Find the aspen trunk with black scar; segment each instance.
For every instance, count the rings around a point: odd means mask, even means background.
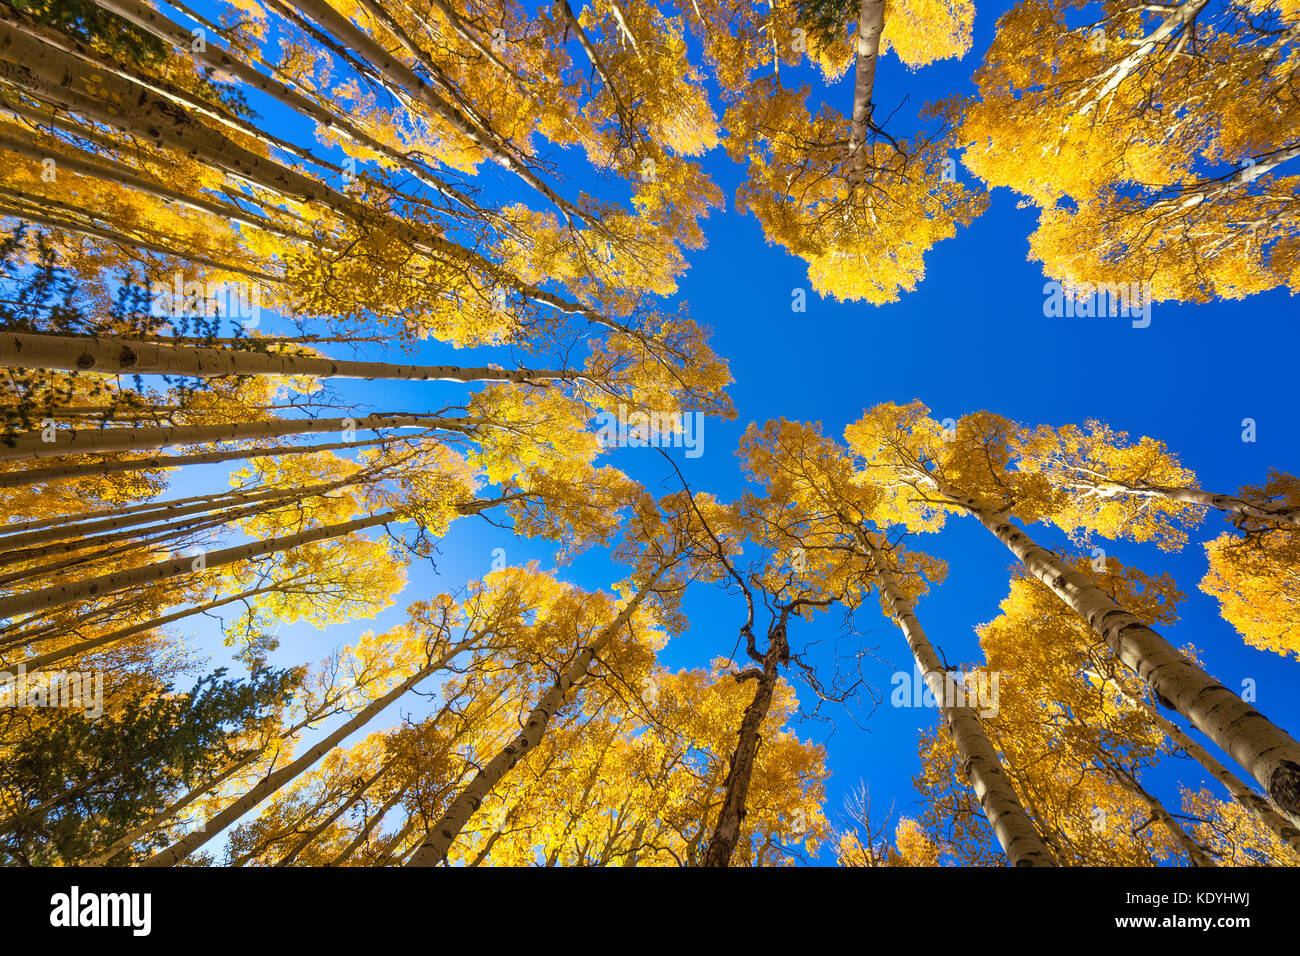
[[[1300,821],[1300,743],[1174,648],[1167,640],[1119,605],[1081,573],[1016,527],[1007,515],[987,507],[927,473],[917,476],[934,485],[940,493],[974,516],[1065,604],[1077,612],[1125,665],[1135,672],[1163,699],[1245,768],[1293,821]]]
[[[1300,830],[1275,809],[1268,801],[1248,786],[1206,750],[1150,704],[1130,695],[1121,688],[1121,692],[1130,705],[1140,710],[1173,742],[1195,760],[1215,779],[1222,785],[1236,802],[1262,822],[1300,856]]]
[[[868,153],[866,146],[871,120],[875,76],[884,24],[885,0],[861,0],[857,29],[854,89],[848,145],[851,187],[856,189],[865,182]]]

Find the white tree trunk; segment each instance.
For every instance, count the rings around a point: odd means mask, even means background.
[[[210,40],[206,40],[202,50],[193,50],[192,34],[157,11],[136,0],[94,0],[98,6],[116,14],[155,36],[179,47],[208,65],[239,80],[313,120],[324,129],[334,130],[413,174],[426,185],[472,208],[477,208],[468,199],[431,174],[425,167],[399,151],[372,137],[345,117],[332,112],[278,80],[264,75]]]
[[[395,438],[349,442],[327,443],[315,445],[289,445],[182,455],[95,462],[90,464],[57,466],[35,469],[24,469],[0,474],[0,489],[69,480],[88,476],[133,471],[179,468],[186,465],[215,463],[227,461],[303,454],[374,446],[391,443]]]
[[[1198,489],[1172,486],[1132,484],[1110,480],[1096,485],[1099,492],[1107,496],[1124,495],[1135,497],[1161,498],[1267,521],[1273,521],[1300,527],[1300,508],[1271,504],[1267,502],[1249,500],[1235,495],[1208,492]]]
[[[285,767],[273,772],[195,831],[143,862],[141,866],[158,867],[172,866],[181,861],[267,798],[307,770],[326,754],[368,723],[422,681],[445,666],[459,651],[461,645],[456,645],[435,661],[431,662],[383,696],[369,704],[342,725]]]
[[[854,525],[855,536],[871,560],[872,572],[881,593],[886,599],[920,670],[950,730],[963,762],[963,769],[988,820],[1012,866],[1057,866],[1056,861],[1021,803],[996,751],[973,709],[948,703],[966,700],[940,660],[914,612],[911,603],[899,585],[885,555],[871,534]]]
[[[582,373],[571,370],[502,369],[487,367],[429,366],[343,360],[294,354],[196,346],[175,346],[157,342],[109,337],[71,337],[7,332],[0,335],[0,367],[51,369],[119,374],[156,374],[174,376],[207,377],[254,375],[308,376],[318,378],[387,379],[460,382],[506,382],[519,383],[583,379]]]
[[[74,581],[37,591],[0,598],[0,618],[11,618],[20,614],[57,607],[89,599],[103,598],[130,587],[161,581],[194,572],[196,558],[188,555],[152,564],[111,573],[88,579]],[[214,568],[291,549],[301,545],[329,539],[386,523],[404,521],[400,512],[385,512],[375,515],[307,530],[288,536],[258,541],[214,551],[204,556],[204,567]]]
[[[282,585],[269,585],[236,593],[227,597],[217,599],[103,635],[76,643],[20,662],[25,668],[27,673],[34,673],[61,661],[81,655],[199,613],[203,613],[277,589]]]
[[[1149,684],[1157,694],[1230,755],[1261,784],[1277,806],[1295,820],[1300,819],[1300,743],[1189,660],[1155,631],[1118,605],[1083,574],[1028,537],[1003,514],[980,506],[978,501],[936,481],[939,491],[978,518],[1031,572],[1085,620],[1122,662]]]
[[[553,203],[566,218],[573,217],[594,226],[589,216],[560,196],[537,176],[511,156],[494,130],[482,128],[467,119],[403,62],[390,54],[385,48],[324,0],[296,0],[293,7],[308,16],[340,41],[342,45],[373,65],[388,82],[410,94],[430,108],[467,139],[482,149],[495,162],[514,173]]]
[[[851,168],[851,183],[855,188],[865,180],[867,155],[866,145],[872,111],[875,75],[884,24],[885,0],[861,0],[859,21],[857,26],[854,93],[850,122],[848,146]]]
[[[1130,695],[1121,688],[1121,693],[1132,706],[1140,710],[1169,738],[1195,760],[1224,787],[1236,802],[1257,818],[1298,854],[1300,854],[1300,830],[1275,809],[1267,800],[1249,787],[1199,744],[1147,702]]]
[[[50,442],[40,433],[17,438],[12,445],[0,444],[0,462],[97,453],[150,451],[174,445],[211,443],[227,441],[258,441],[292,435],[392,428],[424,428],[455,427],[461,423],[456,420],[412,415],[374,415],[361,418],[293,419],[182,426],[154,426],[134,428],[53,428]]]
[[[1131,51],[1108,68],[1101,74],[1100,83],[1096,90],[1077,112],[1082,116],[1086,116],[1118,88],[1140,63],[1175,33],[1189,27],[1209,0],[1183,0],[1157,28],[1134,47]],[[1113,41],[1118,45],[1123,41],[1118,37],[1106,37],[1107,43]]]
[[[539,743],[552,716],[566,700],[572,688],[587,672],[593,659],[631,618],[653,586],[661,572],[655,572],[622,610],[576,658],[543,695],[529,715],[520,733],[484,766],[448,807],[441,818],[426,832],[424,840],[407,866],[435,866],[445,860],[451,844],[496,784]]]

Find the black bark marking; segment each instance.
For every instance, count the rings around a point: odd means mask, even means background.
[[[1293,816],[1300,816],[1300,764],[1284,758],[1274,770],[1269,781],[1269,792],[1278,806]]]

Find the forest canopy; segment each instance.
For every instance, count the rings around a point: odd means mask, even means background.
[[[1300,855],[1300,710],[1286,694],[1300,657],[1300,458],[1232,393],[1289,397],[1287,377],[1231,364],[1283,323],[1228,338],[1233,317],[1288,305],[1300,288],[1300,6],[1292,0],[1009,0],[994,14],[967,0],[597,0],[530,4],[504,0],[0,0],[0,489],[0,863],[11,866],[1298,866]],[[1231,427],[1187,425],[1202,382],[1190,371],[1173,398],[1160,384],[1186,357],[1211,370]],[[990,301],[989,312],[923,321],[904,310],[941,290]],[[1141,413],[1180,402],[1181,421]],[[1163,349],[1154,371],[1136,350]]]

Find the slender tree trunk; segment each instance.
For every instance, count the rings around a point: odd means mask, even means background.
[[[373,865],[380,866],[388,865],[391,860],[400,865],[406,857],[417,851],[421,843],[417,840],[398,854],[398,849],[410,836],[416,830],[417,822],[414,818],[410,818],[389,841],[384,851]]]
[[[204,425],[128,428],[76,428],[54,429],[49,442],[39,433],[16,438],[11,446],[0,444],[0,461],[7,461],[110,452],[150,451],[179,444],[206,444],[227,441],[260,441],[292,435],[392,428],[455,428],[465,421],[413,415],[373,415],[361,418],[289,419]]]
[[[343,45],[373,65],[384,78],[398,89],[407,92],[431,109],[471,142],[482,149],[495,162],[514,173],[553,203],[566,218],[575,218],[590,225],[596,225],[588,215],[562,197],[510,154],[494,131],[482,128],[467,119],[404,63],[391,55],[382,45],[356,26],[324,0],[296,0],[293,6],[336,37]]]
[[[638,43],[629,26],[625,12],[616,0],[609,0],[609,5],[614,18],[621,32],[628,43],[635,53],[640,57],[640,51]]]
[[[1199,489],[1157,485],[1128,484],[1123,482],[1107,481],[1098,488],[1104,494],[1116,494],[1137,497],[1160,498],[1217,510],[1230,514],[1283,523],[1300,528],[1300,507],[1277,505],[1242,498],[1235,495],[1206,492]]]
[[[338,866],[351,857],[361,845],[367,842],[372,831],[382,820],[385,815],[399,802],[409,789],[409,783],[396,789],[375,814],[368,818],[357,836],[341,851],[324,865],[329,866]]]
[[[621,867],[636,867],[646,827],[646,822],[644,819],[639,822],[631,843],[631,848],[624,857]]]
[[[50,556],[54,551],[40,549],[66,541],[65,547],[72,550],[115,540],[106,536],[116,533],[135,535],[170,530],[176,520],[195,515],[214,513],[229,521],[232,507],[242,514],[244,505],[274,507],[284,503],[285,499],[298,500],[341,487],[339,481],[300,487],[261,489],[214,496],[188,504],[162,504],[158,509],[98,520],[85,520],[76,524],[25,532],[0,538],[0,565]]]
[[[234,263],[218,261],[197,253],[161,244],[83,222],[78,222],[44,214],[32,208],[32,204],[53,204],[49,199],[29,196],[18,191],[0,187],[0,196],[15,196],[26,203],[0,204],[0,212],[31,223],[99,240],[107,241],[142,251],[179,259],[216,270],[241,274],[255,280],[271,283],[282,282],[280,278]]]
[[[865,182],[868,153],[866,145],[873,106],[874,81],[885,17],[885,0],[861,0],[856,40],[855,80],[848,146],[851,169],[851,183],[855,188]]]
[[[1090,625],[1122,662],[1149,684],[1157,694],[1224,750],[1259,782],[1277,805],[1294,820],[1300,819],[1300,744],[1174,648],[1165,639],[1115,602],[1084,575],[1032,540],[1006,516],[928,477],[938,485],[938,491],[972,514],[1019,559],[1026,568]]]
[[[1086,116],[1119,86],[1143,60],[1169,39],[1175,33],[1189,27],[1207,4],[1209,0],[1183,0],[1153,32],[1132,48],[1130,52],[1105,70],[1101,77],[1101,82],[1095,93],[1077,111],[1079,115]],[[1114,42],[1119,43],[1119,39],[1115,38]]]
[[[80,91],[87,85],[78,78],[86,73],[84,62],[7,25],[0,29],[0,77],[30,94],[160,147],[174,149],[225,173],[299,201],[315,201],[363,223],[377,219],[392,223],[404,239],[413,232],[407,224],[341,194],[315,179],[239,145],[220,130],[202,124],[190,113],[128,80],[113,76],[100,76],[94,97]],[[131,111],[118,110],[109,105],[112,101],[132,103]],[[169,250],[197,262],[199,258]]]
[[[364,441],[330,443],[315,445],[286,445],[257,449],[240,449],[207,453],[96,462],[82,465],[70,465],[12,471],[0,475],[0,489],[71,480],[92,475],[174,468],[190,465],[216,463],[227,461],[286,456],[383,445],[400,440],[399,438],[380,438]]]
[[[199,570],[193,565],[197,558],[185,556],[148,565],[63,584],[33,592],[0,598],[0,618],[13,617],[19,614],[56,607],[93,598],[102,598],[130,587],[165,580]],[[284,551],[303,545],[346,535],[355,531],[403,520],[400,512],[392,511],[307,530],[295,534],[217,550],[205,555],[204,568],[222,567],[236,562]]]
[[[77,567],[139,549],[159,550],[160,545],[193,536],[199,532],[221,527],[243,519],[299,504],[310,498],[323,498],[332,492],[373,482],[382,477],[383,467],[371,467],[350,474],[338,480],[310,485],[281,487],[226,496],[229,500],[206,505],[191,505],[174,509],[174,513],[157,515],[161,520],[141,528],[132,520],[125,529],[95,529],[85,537],[54,541],[50,543],[0,553],[0,568],[18,564],[28,564],[24,569],[0,575],[0,586],[9,586],[12,582],[42,577],[70,567]],[[72,557],[66,555],[87,551],[91,553]],[[38,560],[46,564],[33,565]]]
[[[355,787],[347,799],[304,837],[295,847],[275,864],[278,868],[291,865],[306,848],[362,798],[365,794],[391,766],[393,760],[389,759],[375,773]]]
[[[83,91],[91,87],[82,78],[89,71],[85,62],[7,24],[0,31],[0,62],[4,63],[3,74],[6,81],[38,97],[85,115],[89,119],[137,136],[156,146],[169,146],[194,157],[217,163],[217,167],[303,199],[315,198],[312,179],[235,143],[222,131],[199,122],[192,113],[130,79],[118,76],[98,74],[94,97]],[[115,101],[131,103],[132,110],[114,109],[110,104]]]
[[[295,724],[280,731],[266,743],[248,752],[211,780],[193,789],[182,798],[161,811],[142,826],[118,839],[107,851],[91,861],[89,865],[103,865],[117,853],[128,848],[144,836],[171,820],[183,809],[253,763],[269,749],[272,743],[290,740],[306,728],[338,712],[339,706],[345,695],[335,692],[325,694],[321,701]],[[363,682],[361,686],[367,686],[373,680]]]
[[[0,133],[0,147],[39,161],[54,156],[60,169],[112,183],[169,202],[174,202],[192,209],[247,226],[290,240],[312,242],[313,238],[286,228],[266,218],[252,214],[236,205],[188,195],[145,179],[123,164],[113,160],[84,152],[64,142],[59,143],[56,150],[31,142],[17,139]]]
[[[222,598],[217,599],[103,635],[76,643],[21,662],[28,673],[33,673],[65,660],[76,657],[191,616],[202,613],[265,593],[282,589],[286,581],[277,584],[250,589]]]
[[[662,573],[662,569],[653,574],[611,623],[603,629],[593,642],[583,649],[532,710],[521,732],[483,767],[469,784],[450,804],[439,821],[427,830],[423,842],[407,866],[435,866],[444,861],[452,843],[495,785],[539,743],[553,714],[566,700],[573,687],[586,673],[596,655],[607,645],[628,622]]]
[[[66,537],[75,537],[82,533],[84,523],[115,517],[127,517],[136,521],[154,520],[141,514],[147,512],[172,513],[172,509],[203,501],[209,502],[212,507],[227,499],[240,499],[251,492],[246,489],[236,489],[228,492],[208,493],[163,501],[151,500],[78,514],[66,514],[48,518],[0,524],[0,548],[10,549],[19,542],[19,538],[31,532],[53,529]]]
[[[279,149],[305,162],[340,173],[342,168],[315,156],[309,151],[276,136],[267,130],[219,105],[167,81],[159,76],[145,74],[94,49],[80,40],[25,16],[13,14],[0,8],[0,19],[44,44],[82,62],[84,71],[97,76],[108,75],[146,90],[185,112],[204,117],[260,144],[268,150]]]
[[[729,770],[724,786],[724,797],[713,832],[701,858],[700,865],[704,867],[729,867],[746,813],[747,794],[760,744],[760,728],[769,711],[777,678],[777,647],[769,646],[761,674],[756,678],[757,684],[754,697],[747,706],[743,716],[736,746],[731,756]]]
[[[10,590],[18,582],[30,582],[63,572],[78,573],[89,565],[101,563],[134,551],[146,550],[150,552],[173,550],[182,542],[202,532],[225,527],[238,520],[264,514],[276,508],[294,504],[313,491],[302,494],[290,493],[278,499],[204,515],[197,519],[184,518],[140,530],[132,529],[105,534],[92,538],[54,544],[25,553],[4,555],[3,566],[28,563],[27,567],[0,575],[0,586]],[[335,487],[344,487],[358,482],[344,482]],[[44,559],[44,564],[29,564]]]
[[[1158,709],[1145,701],[1130,695],[1121,688],[1121,692],[1130,705],[1139,710],[1179,747],[1195,760],[1222,785],[1236,802],[1256,817],[1294,851],[1300,855],[1300,830],[1275,809],[1268,801],[1248,786],[1180,728],[1161,714]]]
[[[208,821],[202,829],[195,831],[140,864],[151,867],[173,866],[187,857],[264,800],[307,770],[327,753],[369,722],[425,679],[445,666],[461,648],[458,644],[437,660],[432,662],[367,706],[295,760],[267,776],[263,780]]]
[[[131,112],[118,111],[77,90],[82,62],[8,26],[0,29],[0,77],[32,95],[159,146],[175,149],[230,175],[261,186],[293,200],[319,203],[338,215],[358,223],[380,222],[401,240],[428,254],[464,263],[530,299],[644,341],[646,337],[603,314],[528,283],[479,254],[430,232],[419,232],[399,218],[362,203],[272,159],[251,152],[214,129],[202,125],[170,103],[115,77],[103,77],[98,96],[135,104]],[[432,98],[438,94],[325,2],[297,3],[331,30],[345,34],[359,53],[378,56],[375,66],[386,66],[408,77]],[[174,250],[154,249],[222,269],[242,270]],[[99,227],[86,226],[91,234],[131,244],[129,238],[107,235]],[[600,225],[574,206],[566,211],[596,227]],[[537,179],[536,183],[563,209],[567,204]],[[53,223],[60,228],[72,228],[66,223]],[[275,281],[273,277],[257,274],[258,278]],[[528,175],[525,169],[515,166],[521,175]]]
[[[965,698],[943,665],[913,611],[911,602],[899,586],[886,557],[871,534],[854,524],[855,536],[870,558],[873,575],[895,618],[951,732],[963,762],[963,768],[979,802],[1012,866],[1055,866],[1056,862],[1022,805],[996,751],[972,709],[954,703]]]
[[[594,70],[600,76],[614,103],[617,117],[630,139],[637,136],[637,131],[630,112],[627,108],[620,93],[594,44],[583,28],[567,0],[559,0],[558,6],[577,38]]]
[[[511,382],[516,383],[583,379],[582,373],[572,370],[499,369],[487,367],[425,366],[342,360],[303,355],[196,346],[173,346],[155,342],[107,337],[77,337],[3,332],[0,336],[0,367],[52,369],[101,372],[107,374],[157,374],[175,376],[210,377],[253,375],[307,376],[321,378],[389,379],[460,382]]]
[[[129,848],[141,839],[176,817],[179,813],[254,761],[266,748],[260,748],[237,761],[213,778],[190,791],[155,815],[143,825],[117,839],[108,849],[85,864],[91,866],[102,866],[119,853]]]
[[[410,157],[372,137],[345,117],[335,113],[276,79],[266,76],[209,40],[202,50],[193,51],[192,34],[157,11],[136,0],[95,0],[97,5],[118,15],[155,36],[180,47],[204,63],[243,82],[313,120],[323,128],[335,131],[381,156],[411,173],[427,186],[471,208],[478,207]]]
[[[1103,748],[1093,745],[1092,749],[1097,756],[1099,765],[1121,787],[1135,795],[1147,805],[1154,819],[1158,820],[1187,857],[1192,865],[1198,867],[1218,867],[1217,863],[1198,842],[1193,839],[1158,799],[1143,787],[1135,774],[1115,761]]]
[[[1202,846],[1193,839],[1160,801],[1136,783],[1130,787],[1149,807],[1195,867],[1217,867],[1218,863],[1211,858]]]

